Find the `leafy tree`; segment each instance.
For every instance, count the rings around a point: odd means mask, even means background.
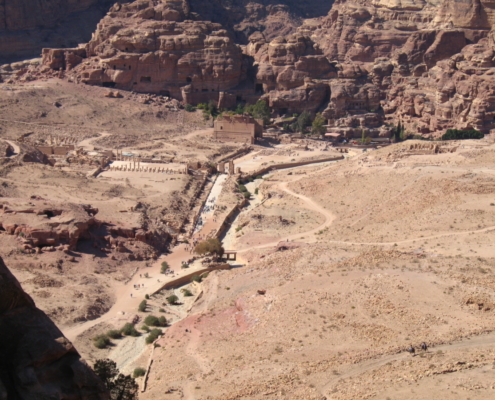
[[[245,108],[244,104],[241,103],[237,105],[235,112],[235,114],[240,115],[244,114],[245,110]]]
[[[107,336],[113,339],[118,339],[122,337],[122,335],[121,331],[117,330],[110,330],[107,332]]]
[[[219,239],[215,238],[211,238],[197,244],[194,250],[197,254],[201,255],[210,254],[215,254],[219,256],[222,256],[224,252],[224,249]]]
[[[270,122],[270,118],[271,114],[270,109],[266,101],[262,100],[258,100],[256,104],[245,107],[245,111],[256,119],[262,119],[265,125],[268,125]]]
[[[297,131],[301,133],[301,134],[305,134],[306,132],[306,127],[310,125],[311,123],[311,115],[309,112],[305,111],[301,114],[300,114],[298,118],[296,123],[297,127]]]
[[[324,135],[326,132],[326,127],[324,126],[326,122],[326,119],[319,113],[318,113],[313,121],[312,126],[311,133],[317,135]]]
[[[103,382],[110,393],[111,400],[137,400],[138,385],[135,380],[135,379],[128,375],[124,375],[119,372],[114,361],[107,359],[101,359],[96,361],[93,368],[96,374]]]
[[[186,288],[182,289],[181,290],[181,291],[185,297],[189,297],[193,296],[192,292],[188,289],[184,289]]]
[[[165,274],[168,269],[170,268],[168,263],[165,261],[161,263],[161,273],[164,274]]]
[[[451,140],[474,139],[480,139],[484,137],[484,134],[479,131],[474,129],[468,130],[464,130],[448,129],[444,135],[442,136],[442,140]]]
[[[144,300],[139,304],[138,309],[138,311],[143,312],[145,312],[147,306],[147,302],[148,301]]]
[[[193,282],[201,283],[202,279],[201,276],[196,274],[197,275],[193,275],[191,279],[192,283]]]
[[[166,298],[166,299],[168,303],[172,305],[177,304],[177,303],[179,299],[176,295],[172,295]]]
[[[162,330],[160,329],[152,329],[150,333],[146,338],[146,343],[149,344],[153,343],[158,337],[158,336],[162,335]]]

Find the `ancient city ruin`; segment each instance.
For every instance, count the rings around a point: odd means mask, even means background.
[[[369,1],[217,0],[54,1],[6,0],[0,3],[0,385],[0,399],[67,398],[78,400],[126,400],[397,399],[493,399],[495,316],[495,184],[494,16],[490,2]]]

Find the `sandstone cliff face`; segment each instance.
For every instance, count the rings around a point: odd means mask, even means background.
[[[140,0],[128,5],[116,5],[100,23],[96,32],[87,46],[88,57],[95,57],[88,63],[84,63],[77,67],[77,73],[82,82],[144,92],[157,93],[181,99],[188,103],[196,103],[212,99],[219,100],[225,92],[237,86],[243,78],[242,52],[229,33],[219,24],[208,22],[190,20],[195,17],[189,14],[189,5],[187,1],[177,0],[164,1],[155,6],[153,1]]]
[[[0,399],[19,400],[47,399],[49,398],[83,400],[110,399],[102,383],[93,372],[81,359],[77,351],[53,323],[41,310],[37,309],[32,299],[22,289],[19,283],[11,273],[0,257],[0,355]]]
[[[260,98],[266,99],[277,115],[306,111],[323,113],[332,129],[352,138],[364,134],[374,137],[391,135],[393,125],[400,120],[411,134],[438,135],[446,128],[475,128],[487,132],[494,128],[492,99],[494,66],[492,62],[494,47],[490,32],[495,19],[494,6],[488,1],[465,0],[454,2],[447,0],[428,2],[421,0],[348,0],[335,2],[327,14],[319,17],[330,4],[317,0],[304,5],[287,0],[272,1],[164,0],[157,2],[139,0],[127,5],[116,5],[101,22],[93,38],[85,48],[57,54],[47,52],[45,65],[74,69],[73,80],[143,92],[161,93],[191,104],[213,100],[221,107],[232,107],[239,102],[253,102]]]
[[[13,60],[18,60],[29,57],[38,57],[42,47],[69,47],[88,41],[97,23],[103,17],[112,1],[106,0],[0,0],[0,64]]]

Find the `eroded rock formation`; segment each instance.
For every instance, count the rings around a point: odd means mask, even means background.
[[[277,115],[304,111],[322,112],[332,129],[348,137],[389,136],[399,120],[410,134],[438,135],[448,128],[476,128],[486,133],[495,128],[492,92],[495,88],[493,59],[495,47],[491,30],[495,17],[491,3],[467,0],[460,3],[444,0],[434,3],[421,0],[359,0],[337,1],[326,15],[317,17],[325,9],[322,2],[314,1],[315,11],[310,15],[306,5],[298,9],[290,0],[274,5],[264,1],[250,2],[234,1],[227,4],[213,0],[202,3],[195,0],[139,0],[127,5],[116,5],[102,21],[92,39],[84,49],[66,51],[56,57],[47,51],[45,65],[62,60],[64,69],[73,69],[72,80],[144,92],[161,93],[191,104],[213,100],[221,107],[233,107],[239,102],[253,102],[260,98],[266,99]],[[280,36],[275,37],[274,15],[285,15],[288,24],[279,28]],[[246,10],[246,15],[239,15],[240,10]]]
[[[96,25],[113,2],[109,0],[0,0],[0,64],[10,60],[19,60],[23,57],[38,57],[42,47],[50,46],[55,47],[59,46],[70,47],[89,40]]]
[[[31,297],[23,291],[17,279],[13,276],[0,257],[0,355],[0,399],[25,400],[52,398],[82,400],[104,400],[110,398],[103,384],[81,358],[77,351],[48,317],[41,310],[37,309]]]

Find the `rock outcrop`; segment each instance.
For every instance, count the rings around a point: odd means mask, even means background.
[[[77,351],[48,317],[41,310],[37,309],[31,297],[23,291],[18,281],[11,273],[0,257],[0,355],[0,399],[11,399],[26,400],[56,398],[60,399],[89,400],[105,400],[110,398],[103,384],[81,358]]]
[[[105,14],[109,7],[113,2],[109,0],[46,0],[42,1],[32,0],[1,0],[0,5],[0,64],[10,61],[39,56],[42,47],[69,47],[88,41],[97,23]]]
[[[495,88],[492,76],[495,72],[492,60],[495,49],[491,29],[495,16],[490,3],[468,0],[455,4],[448,0],[435,3],[418,0],[352,0],[335,2],[326,16],[318,16],[326,7],[321,1],[315,1],[312,15],[306,5],[299,8],[290,0],[274,5],[264,1],[245,3],[241,1],[224,2],[191,0],[139,0],[127,5],[115,5],[99,25],[91,41],[82,49],[45,51],[44,67],[72,69],[71,80],[142,92],[160,93],[191,104],[214,100],[221,107],[233,107],[240,102],[253,102],[260,98],[267,100],[276,114],[283,115],[306,111],[322,113],[332,130],[350,137],[389,137],[399,120],[406,129],[406,134],[438,135],[448,128],[475,128],[487,133],[495,128],[492,93]],[[270,18],[282,18],[284,14],[288,23],[278,28],[280,36],[275,37],[276,25]]]

